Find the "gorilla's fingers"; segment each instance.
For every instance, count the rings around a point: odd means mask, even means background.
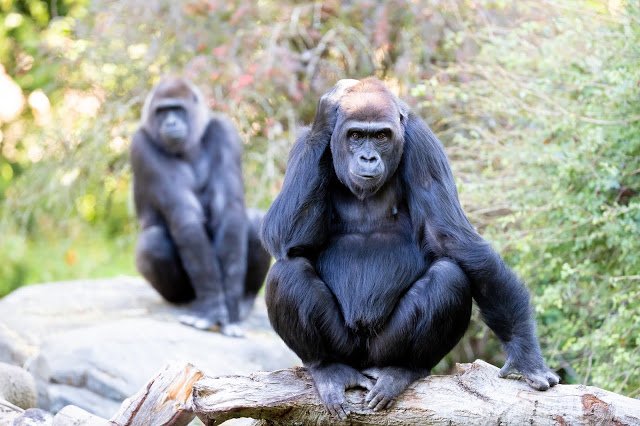
[[[500,370],[499,373],[499,377],[504,378],[505,378],[512,374],[517,374],[518,372],[511,364],[508,360]]]
[[[381,369],[375,367],[371,367],[366,369],[362,371],[362,374],[374,380],[378,379],[381,373]]]
[[[367,377],[363,374],[362,376],[358,381],[356,385],[369,391],[371,391],[375,385],[375,382],[371,379]]]
[[[542,391],[548,390],[550,386],[548,381],[543,375],[539,374],[530,374],[524,376],[525,380],[529,385],[535,389]]]
[[[179,315],[178,319],[182,324],[188,325],[201,330],[208,330],[212,329],[215,325],[212,321],[195,315],[189,314]]]
[[[331,104],[337,104],[340,99],[345,93],[349,88],[359,83],[359,80],[351,79],[342,79],[337,82],[329,93],[327,93],[327,101]]]
[[[560,380],[559,376],[553,372],[551,371],[547,371],[545,375],[551,387],[552,387],[558,384]]]
[[[234,337],[238,338],[245,337],[245,333],[243,328],[240,324],[236,323],[231,323],[233,324],[226,324],[221,327],[221,332],[222,334],[230,337]]]

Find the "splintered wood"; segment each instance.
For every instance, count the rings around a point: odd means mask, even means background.
[[[450,376],[432,376],[417,382],[407,389],[390,409],[375,413],[364,406],[364,390],[347,391],[347,400],[352,413],[343,424],[360,425],[483,425],[489,424],[512,425],[532,424],[541,425],[640,425],[640,401],[590,386],[572,385],[559,385],[545,392],[533,390],[523,381],[498,378],[498,368],[479,360],[470,364],[459,364],[457,374]],[[268,373],[257,373],[246,376],[206,377],[194,384],[193,406],[200,419],[208,425],[215,425],[232,418],[245,417],[265,420],[265,424],[301,424],[334,425],[342,423],[329,416],[319,399],[309,376],[302,367]]]
[[[178,426],[187,425],[195,416],[190,406],[193,386],[195,382],[202,378],[204,374],[192,365],[175,363],[167,365],[137,393],[123,402],[118,412],[111,418],[112,422],[120,426],[138,426],[155,425]]]

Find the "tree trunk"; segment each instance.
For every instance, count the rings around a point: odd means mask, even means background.
[[[547,425],[640,425],[640,401],[590,386],[574,385],[558,385],[545,392],[534,391],[523,381],[498,378],[498,368],[480,360],[470,364],[459,364],[457,374],[450,376],[432,376],[418,381],[408,388],[390,409],[375,414],[363,404],[364,390],[349,390],[346,395],[352,413],[344,424],[359,425],[425,425],[429,424],[464,425],[520,425],[524,424]],[[246,417],[264,420],[259,424],[305,424],[330,425],[341,424],[334,418],[330,417],[318,397],[310,377],[304,368],[295,368],[267,373],[257,373],[245,376],[204,377],[193,386],[193,410],[206,425],[216,425],[228,419]]]
[[[135,395],[125,401],[110,421],[93,416],[76,407],[68,406],[53,418],[53,425],[120,426],[153,425],[179,426],[188,424],[196,415],[207,425],[216,425],[230,419],[246,417],[256,419],[256,424],[265,425],[297,424],[302,425],[335,425],[339,424],[366,425],[510,425],[534,424],[539,425],[640,425],[640,401],[590,386],[574,385],[559,385],[545,392],[534,391],[522,381],[499,379],[497,368],[481,361],[470,364],[459,364],[457,374],[450,376],[432,376],[416,382],[407,389],[390,409],[375,413],[364,406],[364,390],[350,390],[345,394],[352,413],[344,423],[330,417],[318,397],[310,377],[304,368],[298,368],[240,376],[206,377],[190,364],[172,364],[167,366]],[[0,425],[9,425],[22,416],[33,425],[51,425],[51,420],[36,420],[42,410],[24,410],[0,400]]]
[[[191,400],[193,384],[202,377],[203,373],[191,364],[176,364],[168,364],[136,394],[124,401],[117,413],[111,418],[111,422],[121,426],[152,425],[175,426],[183,426],[188,424],[195,416],[188,406]]]

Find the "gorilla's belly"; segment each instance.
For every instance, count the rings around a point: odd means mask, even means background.
[[[425,271],[425,262],[416,244],[405,236],[392,233],[374,233],[369,235],[357,234],[346,234],[334,236],[317,260],[316,269],[321,279],[330,287],[340,306],[346,323],[350,328],[364,332],[374,332],[384,324],[396,305],[399,299],[406,291]]]

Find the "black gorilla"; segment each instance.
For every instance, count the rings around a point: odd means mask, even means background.
[[[200,92],[188,81],[178,78],[165,78],[148,95],[143,108],[141,127],[134,136],[131,148],[134,200],[139,221],[142,229],[137,246],[136,261],[138,270],[165,299],[174,303],[192,302],[186,315],[181,316],[182,322],[204,330],[219,325],[225,335],[242,335],[238,323],[251,306],[268,270],[270,258],[261,245],[258,236],[262,214],[245,211],[241,166],[241,147],[238,134],[228,119],[210,113]]]
[[[428,127],[376,79],[341,80],[331,92],[321,97],[313,124],[296,142],[290,155],[283,188],[263,221],[262,241],[277,261],[268,275],[266,296],[270,319],[276,331],[307,365],[322,399],[331,413],[343,417],[349,413],[344,404],[344,390],[358,385],[369,390],[366,400],[370,408],[383,409],[413,381],[426,375],[453,348],[468,328],[473,298],[479,306],[485,321],[503,342],[508,358],[501,375],[519,371],[531,386],[542,391],[558,383],[558,377],[545,366],[535,332],[527,290],[486,241],[482,239],[468,221],[458,201],[456,188],[443,147]]]

